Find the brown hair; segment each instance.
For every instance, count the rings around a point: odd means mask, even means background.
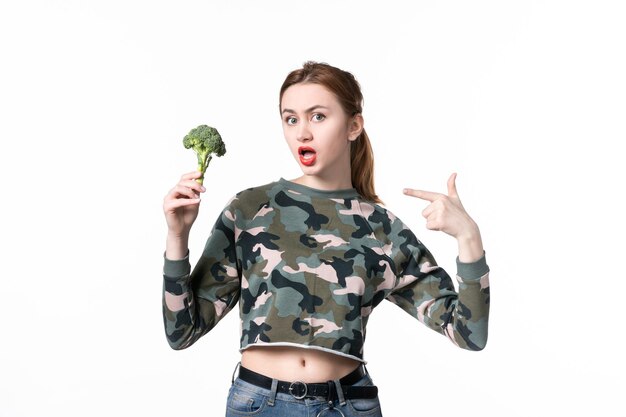
[[[279,112],[284,92],[291,86],[300,83],[309,83],[321,85],[335,95],[347,115],[352,116],[362,113],[363,98],[359,84],[352,74],[325,63],[319,63],[311,61],[306,61],[302,68],[290,72],[286,78],[280,90],[279,103]],[[352,142],[350,151],[351,179],[353,186],[363,198],[378,203],[383,203],[376,194],[374,187],[374,162],[373,151],[367,134],[364,128],[358,138]]]

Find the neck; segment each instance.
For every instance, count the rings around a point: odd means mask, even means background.
[[[336,177],[326,178],[320,176],[312,175],[307,175],[305,174],[298,178],[292,180],[292,182],[307,186],[316,189],[329,191],[336,190],[341,190],[353,188],[351,180],[349,176],[340,178]]]

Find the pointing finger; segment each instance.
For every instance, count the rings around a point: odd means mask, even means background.
[[[432,202],[441,197],[441,194],[433,192],[425,191],[421,190],[417,190],[405,188],[404,191],[403,189],[404,194],[414,197]]]
[[[448,192],[448,196],[453,197],[458,197],[458,193],[457,191],[455,182],[457,174],[453,173],[449,178],[447,184]]]

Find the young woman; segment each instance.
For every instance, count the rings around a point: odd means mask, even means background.
[[[436,265],[434,258],[403,222],[382,206],[373,186],[373,157],[362,114],[362,93],[352,74],[326,64],[309,62],[288,75],[280,91],[279,106],[286,142],[304,174],[294,180],[281,179],[237,193],[220,214],[192,273],[188,258],[188,236],[199,209],[200,195],[206,189],[195,181],[199,172],[186,173],[164,199],[164,210],[168,226],[164,271],[163,311],[166,335],[172,349],[185,349],[205,334],[239,302],[241,321],[241,365],[229,393],[226,416],[314,416],[319,415],[382,416],[376,388],[363,365],[363,347],[368,317],[376,305],[386,298],[463,349],[481,350],[486,344],[489,303],[488,270],[478,227],[462,207],[456,190],[454,173],[448,181],[448,195],[409,189],[404,193],[431,202],[423,212],[429,229],[440,230],[458,239],[457,277],[458,293],[447,273]]]

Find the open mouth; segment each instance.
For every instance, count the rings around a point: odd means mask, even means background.
[[[303,146],[298,148],[298,152],[300,161],[303,165],[309,166],[314,164],[316,159],[316,152],[313,148],[305,146]]]

